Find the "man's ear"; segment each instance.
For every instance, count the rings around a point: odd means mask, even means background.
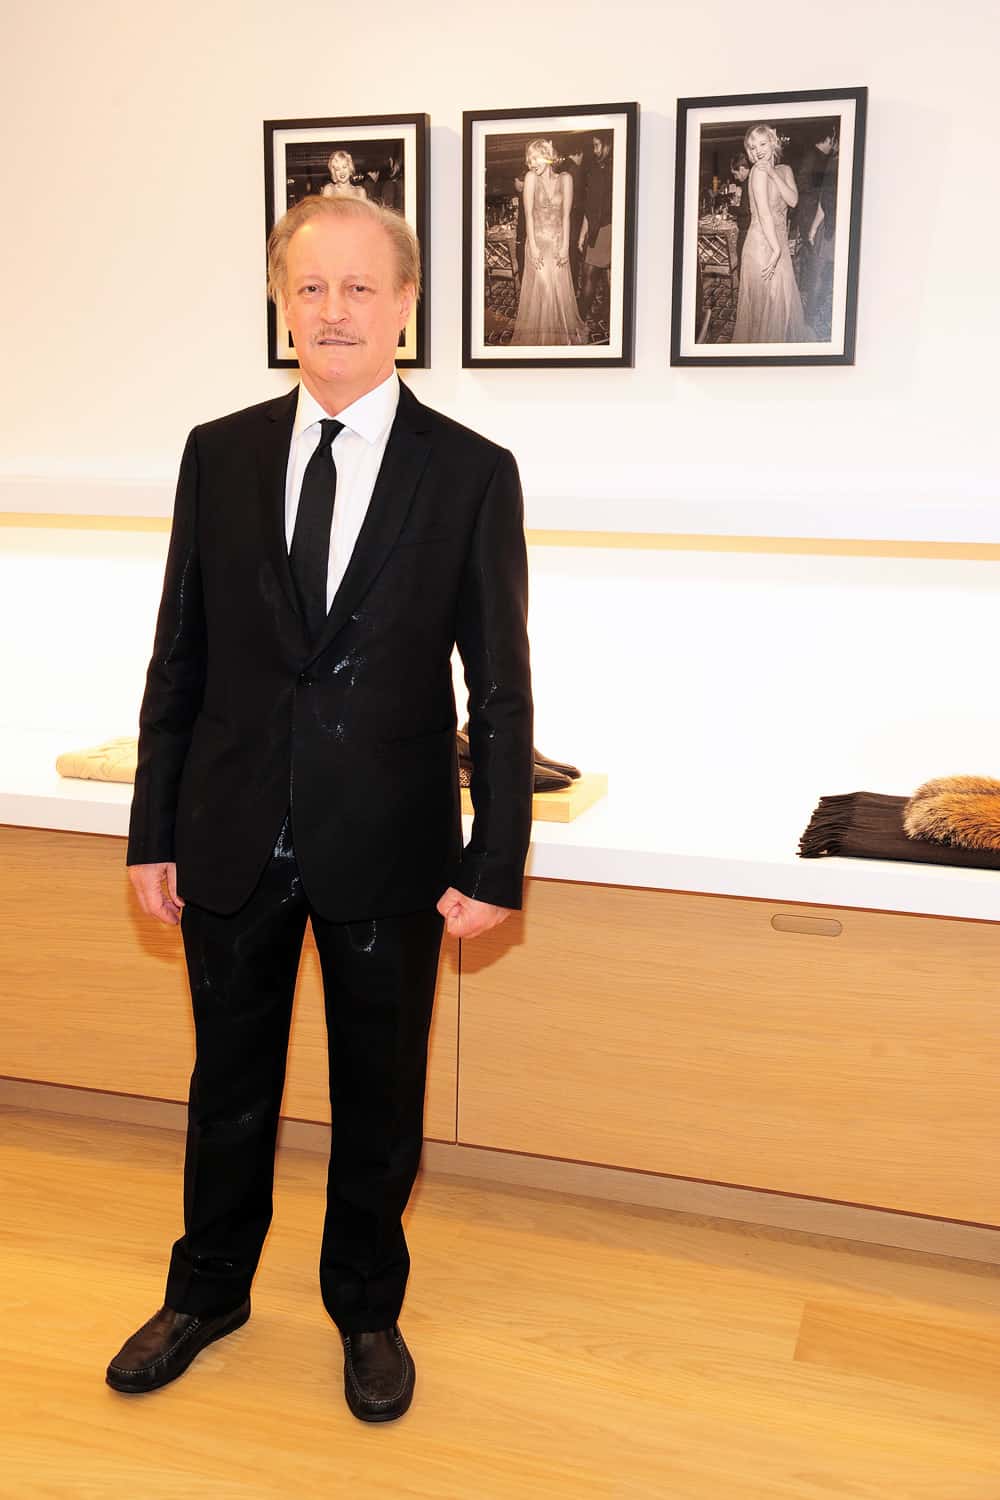
[[[413,284],[408,282],[400,291],[399,313],[400,319],[400,332],[406,327],[412,315],[416,299],[416,293]]]

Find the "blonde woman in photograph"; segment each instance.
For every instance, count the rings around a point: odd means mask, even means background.
[[[511,341],[515,345],[585,345],[589,340],[587,324],[580,317],[570,269],[569,240],[574,178],[567,172],[554,172],[555,154],[551,140],[535,139],[526,147],[526,173],[522,200],[525,219],[525,249],[524,272],[516,319]]]
[[[756,125],[747,130],[744,140],[746,153],[751,169],[746,189],[749,193],[751,220],[742,251],[736,319],[732,339],[732,343],[787,343],[812,341],[814,335],[806,322],[789,250],[787,227],[788,211],[798,203],[798,193],[792,168],[781,164],[782,147],[776,131],[769,125]]]
[[[337,150],[329,157],[327,165],[331,181],[322,187],[322,197],[352,197],[367,200],[367,195],[363,186],[353,184],[351,180],[355,173],[355,164],[351,154],[342,150]]]

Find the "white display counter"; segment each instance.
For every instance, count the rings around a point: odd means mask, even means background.
[[[533,878],[660,889],[1000,922],[1000,872],[845,858],[803,860],[796,855],[798,840],[820,795],[853,790],[893,791],[885,787],[815,787],[787,782],[775,788],[699,788],[696,782],[661,789],[639,776],[631,786],[610,788],[609,797],[569,824],[535,823],[526,875]],[[0,758],[0,824],[119,836],[126,835],[132,786],[60,778],[53,766],[58,753],[85,744],[70,732],[7,729]]]

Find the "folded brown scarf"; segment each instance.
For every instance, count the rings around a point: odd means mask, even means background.
[[[806,858],[834,855],[993,869],[1000,869],[1000,782],[974,777],[948,777],[926,783],[910,799],[863,792],[822,798],[800,840],[799,855]]]

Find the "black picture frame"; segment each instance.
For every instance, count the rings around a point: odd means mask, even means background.
[[[634,364],[636,220],[639,129],[639,104],[625,103],[466,111],[463,115],[463,368],[515,368],[630,367]],[[573,244],[565,256],[540,254],[540,269],[528,268],[524,241],[523,193],[516,190],[517,165],[525,160],[526,145],[534,138],[552,143],[551,172],[538,168],[550,184],[562,173],[573,177],[573,204],[569,237]],[[593,220],[610,213],[610,222],[574,224],[592,171],[595,175],[590,188]],[[559,206],[566,196],[563,183],[548,202]],[[582,250],[579,245],[579,232],[586,232]]]
[[[852,365],[855,361],[867,87],[678,99],[677,107],[676,167],[670,362],[672,366]],[[778,168],[787,187],[790,174],[798,201],[789,208],[778,185],[765,184],[765,214],[773,201],[778,213],[768,217],[774,245],[767,240],[762,215],[751,225],[750,180],[738,158],[767,147],[768,128],[776,137],[784,158]]]
[[[421,246],[422,292],[410,323],[401,335],[396,365],[401,368],[429,368],[430,216],[429,115],[411,114],[264,121],[265,241],[278,217],[305,195],[333,186],[327,162],[334,152],[347,152],[357,171],[348,181],[356,191],[367,180],[373,183],[367,194],[400,209],[416,233]],[[267,298],[268,368],[297,368],[298,361],[280,308]],[[368,175],[375,170],[380,174],[378,184]]]

